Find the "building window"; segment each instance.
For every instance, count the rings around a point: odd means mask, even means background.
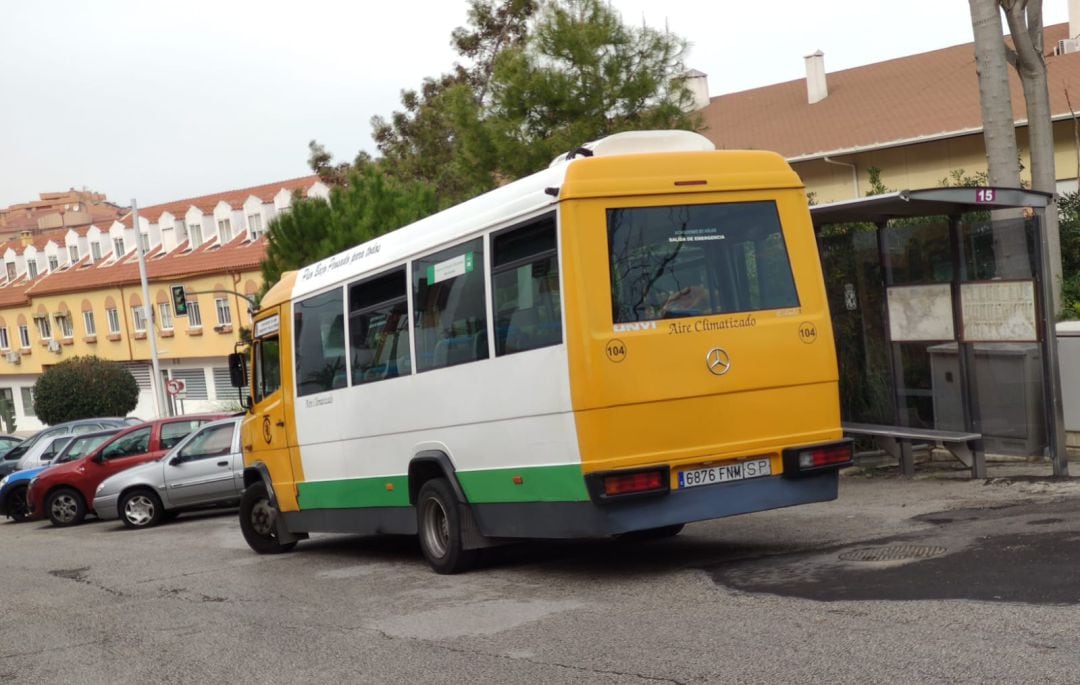
[[[83,311],[85,332],[86,336],[96,336],[96,326],[93,311]]]
[[[227,298],[215,298],[215,305],[218,325],[223,326],[232,325],[231,312]]]
[[[192,224],[189,228],[189,236],[192,249],[200,247],[203,241],[201,226],[200,224]]]
[[[151,247],[149,234],[144,233],[140,233],[140,240],[142,248],[143,253],[145,254],[149,252]]]
[[[118,335],[121,331],[120,322],[117,309],[115,307],[106,309],[109,332],[112,335]]]
[[[27,270],[29,278],[34,279],[38,274],[38,266],[35,260],[32,259],[27,261]]]
[[[9,344],[8,331],[6,326],[4,327],[0,327],[0,350],[6,350],[10,349]]]
[[[171,307],[170,303],[158,303],[159,313],[159,324],[161,329],[168,330],[173,330],[173,321]]]
[[[43,316],[35,318],[35,321],[39,329],[40,338],[43,340],[52,340],[52,334],[51,325],[48,317]]]
[[[188,328],[201,328],[202,324],[201,319],[201,314],[198,301],[190,298],[187,302],[187,306]]]
[[[69,257],[71,262],[74,263],[78,261],[79,257],[79,251],[77,245],[69,245],[68,248]]]
[[[101,247],[99,241],[95,241],[91,243],[91,255],[92,261],[96,262],[101,260]]]
[[[136,306],[132,306],[132,317],[135,333],[146,333],[147,327],[144,309],[140,304]]]
[[[221,244],[226,243],[232,239],[231,219],[224,219],[217,222],[218,230]]]
[[[31,345],[29,332],[27,324],[21,324],[17,327],[19,328],[20,342],[22,348],[25,349],[30,348]]]
[[[29,416],[36,416],[34,408],[34,402],[33,387],[22,387],[20,388],[24,412],[24,415]]]
[[[68,315],[60,315],[55,318],[59,327],[63,338],[73,338],[73,329],[71,320]]]
[[[249,232],[250,232],[251,240],[255,240],[263,233],[262,214],[252,214],[247,217]]]
[[[7,278],[9,281],[13,281],[17,278],[16,265],[12,262],[7,262],[6,267]]]
[[[122,237],[118,237],[113,239],[114,253],[117,258],[125,254],[124,241]]]
[[[48,258],[49,271],[56,271],[59,267],[58,257],[51,254]]]

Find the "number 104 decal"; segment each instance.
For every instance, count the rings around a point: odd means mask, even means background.
[[[612,339],[605,345],[605,354],[608,360],[615,363],[619,363],[626,359],[627,353],[626,343],[619,339]]]

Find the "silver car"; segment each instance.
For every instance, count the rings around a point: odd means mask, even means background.
[[[128,528],[144,528],[156,525],[162,520],[185,510],[237,505],[243,489],[243,459],[240,447],[240,416],[205,424],[193,432],[160,459],[125,470],[106,479],[97,488],[92,507],[100,519],[120,519]]]

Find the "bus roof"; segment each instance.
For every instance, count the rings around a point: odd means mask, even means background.
[[[648,159],[655,159],[653,153],[693,153],[716,149],[710,141],[699,134],[687,131],[633,131],[611,135],[556,158],[550,167],[342,252],[286,275],[264,298],[263,305],[273,305],[290,297],[297,298],[364,275],[377,272],[385,267],[454,242],[471,233],[512,224],[541,212],[559,201],[559,191],[576,161],[588,157],[642,156],[642,161],[632,166],[648,176],[656,177],[656,170],[649,172]],[[745,151],[731,167],[742,170],[745,180],[748,160],[758,160],[751,169],[763,171],[775,183],[786,169],[783,185],[801,186],[799,179],[777,154]],[[761,178],[749,186],[757,188]],[[603,165],[610,170],[615,162]]]

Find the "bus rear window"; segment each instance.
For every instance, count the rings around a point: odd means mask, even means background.
[[[775,202],[754,202],[613,209],[607,211],[608,239],[614,323],[655,320],[796,307],[799,303]]]

